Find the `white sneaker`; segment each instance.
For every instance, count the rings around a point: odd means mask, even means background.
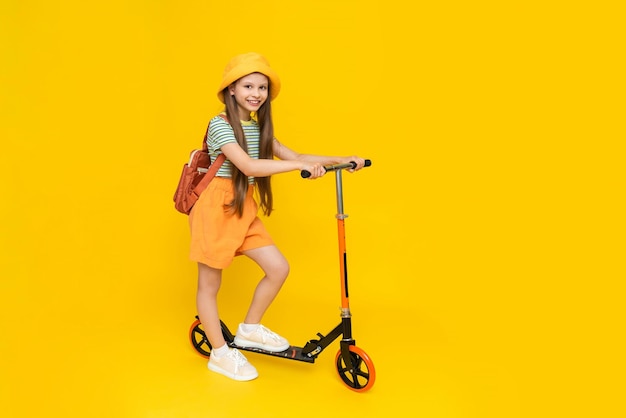
[[[242,325],[244,324],[240,324],[237,331],[234,342],[237,346],[248,348],[258,348],[266,351],[275,352],[281,352],[286,350],[291,346],[286,339],[268,329],[262,325],[258,325],[257,329],[249,333],[244,332]]]
[[[230,348],[228,354],[218,358],[218,357],[211,355],[208,364],[208,369],[238,381],[247,381],[252,380],[258,377],[258,373],[254,366],[249,363],[244,355],[237,349]]]

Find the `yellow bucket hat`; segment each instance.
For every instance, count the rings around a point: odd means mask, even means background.
[[[277,96],[281,88],[280,80],[276,72],[271,69],[267,60],[261,55],[257,53],[251,52],[238,55],[231,59],[225,68],[222,81],[218,90],[217,95],[219,100],[224,103],[223,89],[228,86],[240,78],[252,73],[261,73],[268,77],[270,82],[270,100],[274,100]]]

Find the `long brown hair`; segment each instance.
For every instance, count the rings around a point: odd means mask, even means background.
[[[268,93],[268,98],[265,102],[259,109],[257,113],[257,120],[260,129],[259,156],[260,159],[274,159],[273,144],[274,135],[271,111],[271,104],[269,92]],[[227,86],[223,91],[226,105],[226,115],[232,126],[236,140],[243,150],[248,152],[247,141],[239,120],[238,106],[234,97],[229,94]],[[243,213],[243,205],[248,189],[248,177],[232,163],[231,174],[234,187],[234,200],[228,205],[241,217]],[[262,210],[265,215],[269,216],[273,210],[273,196],[271,186],[271,176],[264,177],[255,177],[259,198],[259,203]]]

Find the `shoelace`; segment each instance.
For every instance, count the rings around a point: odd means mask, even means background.
[[[239,350],[235,349],[231,349],[228,354],[227,356],[232,359],[235,364],[235,373],[237,373],[240,367],[246,366],[247,360],[245,357]]]
[[[264,343],[266,340],[266,338],[270,338],[278,342],[281,338],[279,335],[272,331],[262,325],[259,325],[258,330],[258,332],[262,335]]]

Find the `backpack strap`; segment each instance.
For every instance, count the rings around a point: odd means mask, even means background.
[[[218,170],[223,163],[226,157],[224,154],[220,154],[216,159],[210,166],[207,172],[198,184],[193,190],[194,195],[199,198],[200,194],[204,191],[210,182],[215,176]]]
[[[211,163],[207,172],[195,188],[194,187],[193,192],[198,198],[203,191],[204,191],[219,169],[224,162],[227,157],[222,153],[217,156],[216,160]],[[203,142],[203,151],[208,151],[207,141],[209,126],[207,129]],[[220,113],[219,116],[223,119],[228,123],[229,123],[227,118],[225,114]]]

